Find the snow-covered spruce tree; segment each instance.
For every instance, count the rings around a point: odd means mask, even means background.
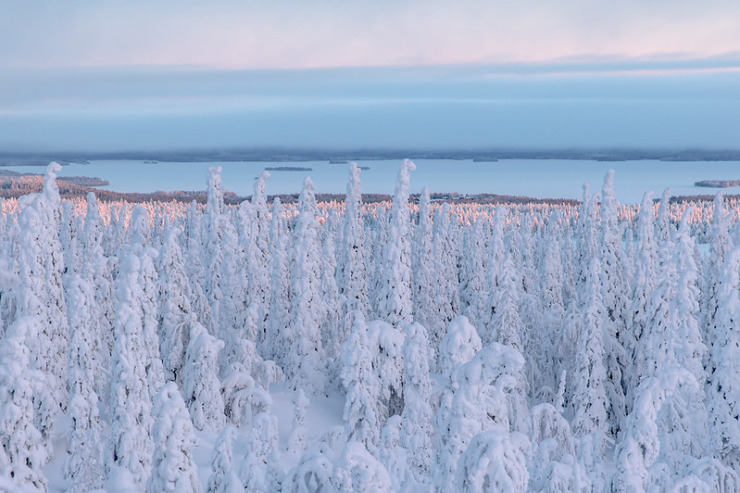
[[[468,361],[482,348],[481,340],[475,328],[465,316],[459,316],[452,321],[448,326],[447,333],[440,346],[439,354],[442,383],[445,387],[449,387],[453,385],[455,372],[459,366]]]
[[[291,306],[287,340],[289,347],[284,366],[288,382],[292,389],[302,388],[311,393],[324,392],[326,387],[325,360],[320,331],[321,315],[324,309],[320,294],[321,271],[320,266],[321,253],[319,236],[320,228],[316,218],[318,211],[315,198],[313,181],[307,177],[304,181],[303,190],[299,198],[299,213],[295,221],[294,228],[293,266],[291,276],[291,283],[293,298]]]
[[[661,198],[655,225],[656,230],[655,231],[658,243],[667,242],[672,242],[675,229],[671,228],[669,213],[670,198],[672,189],[668,188],[663,191]]]
[[[117,300],[110,390],[108,409],[110,423],[109,442],[106,454],[106,472],[107,482],[114,482],[124,477],[142,490],[151,469],[153,446],[151,431],[153,421],[151,413],[152,405],[152,395],[147,378],[148,361],[144,335],[142,300],[144,296],[139,274],[140,268],[140,250],[129,246],[124,253],[116,283],[116,296]]]
[[[161,304],[159,318],[160,352],[164,368],[168,373],[168,380],[182,381],[181,370],[185,363],[185,353],[189,340],[189,327],[192,311],[190,300],[191,295],[189,282],[185,271],[182,253],[178,241],[181,230],[168,224],[165,228],[165,237],[158,260],[158,271],[160,275],[158,280],[159,290],[159,297]]]
[[[678,393],[686,394],[686,386],[699,392],[700,386],[689,372],[675,364],[661,370],[657,376],[645,378],[640,384],[632,411],[627,419],[625,433],[615,450],[615,461],[617,468],[613,483],[616,491],[644,491],[654,489],[668,492],[675,481],[684,478],[686,467],[693,464],[691,445],[691,432],[689,428],[696,424],[689,421],[699,418],[683,419],[683,423],[667,419],[665,407],[683,407],[677,413],[688,417],[689,409],[684,406],[686,400],[682,398],[672,399]],[[669,405],[668,400],[672,400],[673,406]]]
[[[78,242],[79,238],[77,228],[77,216],[74,210],[74,203],[66,201],[61,204],[61,216],[59,237],[65,271],[65,275],[79,274],[82,261]]]
[[[332,208],[323,226],[323,238],[320,285],[320,295],[323,311],[321,315],[320,330],[322,338],[322,343],[332,376],[332,380],[336,379],[337,366],[340,364],[338,360],[340,347],[346,338],[345,334],[340,329],[340,321],[339,317],[341,308],[336,280],[335,231],[338,220],[335,212]]]
[[[271,458],[277,453],[278,441],[278,425],[276,417],[266,412],[256,415],[249,428],[248,439],[248,448],[240,467],[240,479],[248,492],[270,492],[272,488],[270,477]]]
[[[486,244],[484,235],[486,220],[479,216],[475,221],[473,225],[465,229],[463,237],[463,244],[462,249],[465,253],[462,258],[460,277],[460,296],[462,313],[466,315],[474,326],[482,325],[482,315],[485,309],[485,274],[486,270],[485,259]],[[414,317],[417,322],[419,317]]]
[[[415,230],[411,259],[412,265],[413,296],[412,303],[413,319],[426,327],[432,325],[435,317],[433,273],[434,263],[432,240],[432,221],[430,207],[430,197],[428,189],[424,187],[421,192],[419,203],[419,214],[418,223]],[[434,346],[434,341],[430,339],[428,351],[432,357],[430,363],[433,370],[436,366],[436,355],[438,351],[439,341]]]
[[[562,217],[558,210],[548,217],[544,235],[541,240],[542,261],[540,265],[540,285],[542,312],[542,332],[539,327],[534,328],[529,338],[531,347],[536,355],[539,381],[539,387],[543,389],[539,394],[543,395],[548,392],[553,393],[557,387],[558,383],[556,379],[562,369],[557,349],[561,338],[561,328],[565,312],[562,289],[564,282],[559,234],[561,233],[559,222]]]
[[[306,397],[302,389],[299,389],[295,396],[293,401],[294,405],[294,416],[291,431],[288,440],[288,451],[295,456],[300,456],[306,450],[307,444],[306,415],[310,402]]]
[[[45,375],[38,370],[34,369],[27,341],[36,337],[42,326],[37,317],[20,317],[9,327],[0,343],[0,477],[6,478],[17,490],[45,492],[47,488],[47,483],[41,468],[45,465],[49,457],[40,432],[35,425],[33,397],[38,386],[44,386]]]
[[[610,426],[609,418],[610,404],[607,388],[607,376],[605,367],[604,326],[606,316],[599,287],[600,264],[597,258],[592,258],[585,287],[585,303],[583,307],[583,324],[580,334],[578,335],[572,384],[574,389],[572,396],[573,413],[572,430],[578,444],[578,459],[589,470],[597,469],[602,461]]]
[[[147,482],[147,491],[151,493],[177,492],[194,493],[202,491],[201,485],[199,481],[193,455],[195,440],[192,422],[176,384],[168,381],[160,390],[154,401],[153,412],[155,419],[152,431],[154,446],[152,469],[151,474]]]
[[[210,335],[204,327],[198,323],[193,314],[191,314],[186,326],[189,330],[189,342],[187,347],[183,372],[183,395],[193,423],[196,429],[213,431],[223,428],[225,421],[224,404],[220,389],[221,385],[218,376],[218,354],[224,346],[224,342]]]
[[[224,214],[220,217],[221,245],[221,255],[220,267],[222,272],[219,278],[219,290],[221,294],[219,305],[219,315],[216,320],[218,325],[217,336],[229,344],[241,338],[241,329],[246,319],[246,280],[240,271],[239,267],[242,261],[241,250],[239,246],[238,233],[231,218],[228,214]],[[227,353],[221,356],[223,360]],[[222,363],[222,370],[226,367]]]
[[[222,267],[223,259],[222,244],[225,208],[223,200],[223,192],[221,188],[221,167],[213,167],[208,168],[208,194],[206,212],[204,224],[204,253],[205,257],[203,263],[205,270],[204,290],[210,304],[211,313],[215,326],[214,334],[219,335],[219,325],[221,321],[221,303],[223,295],[221,285]]]
[[[523,346],[520,335],[523,328],[518,312],[520,278],[514,269],[510,253],[506,253],[500,275],[500,283],[495,299],[496,311],[491,319],[492,339],[488,341],[483,340],[484,345],[494,342],[511,347],[523,354]],[[516,384],[511,390],[508,397],[513,406],[510,420],[513,430],[526,433],[528,429],[528,410],[526,400],[529,385],[527,374],[530,365],[525,364],[520,371],[515,374]]]
[[[355,321],[348,340],[344,344],[341,352],[343,365],[340,376],[344,388],[346,392],[343,418],[347,431],[348,439],[362,442],[370,451],[375,451],[380,435],[380,427],[377,409],[381,391],[379,380],[373,369],[372,364],[374,358],[368,337],[366,324],[359,310],[355,315]]]
[[[408,206],[410,179],[410,173],[416,169],[416,165],[410,160],[406,159],[402,164],[397,178],[390,216],[390,224],[387,241],[384,245],[382,260],[385,267],[380,278],[380,284],[378,290],[378,309],[380,318],[394,325],[404,322],[412,322],[411,260],[409,231],[410,223],[410,211]]]
[[[661,244],[659,256],[662,265],[657,275],[657,284],[651,294],[645,307],[645,325],[642,335],[636,343],[635,350],[634,381],[639,382],[644,378],[655,376],[666,366],[668,358],[675,358],[670,346],[674,335],[670,310],[675,294],[677,279],[676,267],[671,258],[672,254],[669,243],[665,242]]]
[[[728,230],[729,224],[727,213],[725,209],[725,199],[721,192],[714,199],[712,221],[709,232],[710,254],[705,274],[706,284],[704,290],[703,310],[704,318],[704,328],[703,339],[708,349],[708,356],[712,354],[715,337],[717,330],[717,321],[720,299],[719,288],[726,271],[725,265],[727,256],[733,248],[733,242]],[[705,367],[707,373],[711,375],[715,369],[708,358]]]
[[[455,373],[455,383],[445,391],[436,418],[438,433],[435,460],[434,491],[453,491],[458,477],[458,466],[465,463],[459,458],[470,444],[474,436],[484,431],[494,431],[509,435],[510,404],[507,394],[516,388],[516,374],[522,370],[524,359],[517,350],[494,342],[480,350],[471,360],[461,366]]]
[[[332,481],[335,491],[358,493],[366,493],[378,491],[389,491],[391,487],[391,480],[387,471],[383,466],[364,446],[360,441],[348,441],[333,469]]]
[[[23,196],[19,201],[20,251],[19,267],[21,283],[18,310],[18,315],[38,317],[41,323],[40,330],[33,339],[28,341],[35,367],[47,375],[48,390],[44,393],[48,398],[38,395],[34,397],[37,414],[37,425],[45,441],[49,440],[53,431],[53,423],[60,408],[65,408],[68,399],[65,378],[68,344],[68,326],[62,281],[64,266],[59,234],[61,216],[59,191],[56,185],[56,174],[62,169],[58,163],[53,162],[47,167],[42,193]]]
[[[113,345],[113,330],[114,310],[113,281],[109,264],[109,260],[105,254],[102,243],[104,236],[103,223],[99,212],[98,203],[94,193],[90,192],[87,196],[87,209],[84,228],[82,234],[82,247],[84,259],[81,269],[81,275],[92,288],[94,296],[94,302],[89,305],[90,315],[90,325],[87,329],[91,334],[91,350],[90,357],[97,360],[100,372],[93,374],[95,391],[100,396],[107,395],[107,375],[110,369],[110,357]]]
[[[369,308],[367,278],[369,271],[366,262],[365,239],[360,180],[360,169],[354,161],[349,168],[349,176],[345,201],[345,212],[342,219],[342,240],[337,273],[339,293],[342,298],[342,312],[340,324],[342,331],[343,341],[347,337],[353,324],[354,312],[358,310],[367,318]]]
[[[160,345],[158,326],[158,296],[159,292],[158,275],[155,264],[159,252],[148,245],[151,232],[150,219],[147,210],[138,204],[132,212],[131,223],[131,242],[129,255],[136,255],[138,259],[138,283],[141,288],[140,295],[140,301],[143,344],[142,348],[145,353],[145,368],[149,394],[152,402],[159,389],[164,383],[164,371],[159,349]]]
[[[276,197],[273,202],[270,232],[270,249],[272,253],[270,261],[270,291],[269,310],[264,336],[257,338],[261,341],[260,350],[261,354],[276,361],[281,367],[285,366],[287,353],[287,331],[291,298],[288,273],[289,263],[286,253],[288,245],[288,235],[280,199]]]
[[[507,209],[502,206],[497,206],[494,213],[493,224],[490,241],[488,248],[485,290],[486,299],[479,323],[478,329],[485,340],[492,340],[491,330],[494,330],[492,326],[492,319],[496,311],[496,298],[501,279],[501,273],[504,257],[507,250],[504,241],[504,228],[506,224],[508,214]]]
[[[602,189],[602,200],[600,210],[601,225],[600,236],[600,275],[603,304],[606,316],[603,327],[605,334],[604,342],[605,358],[604,362],[608,380],[607,392],[611,404],[610,415],[610,429],[614,436],[624,422],[626,412],[624,393],[622,386],[622,371],[626,366],[626,354],[624,348],[624,341],[628,330],[626,325],[628,296],[627,284],[624,278],[622,231],[618,223],[618,205],[614,196],[613,183],[614,171],[610,170],[605,177]]]
[[[658,249],[654,233],[655,232],[652,192],[646,192],[643,197],[637,224],[637,257],[635,263],[635,269],[631,291],[630,324],[632,328],[629,333],[629,337],[625,339],[625,350],[630,354],[632,366],[639,362],[639,358],[636,352],[638,342],[646,332],[648,323],[647,316],[647,308],[650,295],[657,284],[657,276],[656,272]],[[629,389],[636,389],[639,382],[639,374],[632,370]],[[628,392],[629,401],[633,400],[633,396]]]
[[[68,384],[70,395],[68,411],[72,421],[72,428],[67,460],[64,465],[64,474],[71,487],[69,491],[73,493],[85,493],[91,490],[102,488],[104,480],[102,430],[99,414],[99,399],[94,387],[96,374],[101,373],[99,357],[90,349],[95,346],[93,338],[98,334],[87,331],[93,323],[91,306],[95,303],[92,286],[78,275],[73,275],[68,283],[67,298],[67,305],[69,313],[70,341]]]
[[[523,492],[527,491],[529,476],[526,459],[530,449],[530,444],[525,434],[497,431],[484,431],[474,436],[460,458],[456,473],[455,490],[462,492],[497,491],[516,492]]]
[[[429,481],[431,465],[433,460],[432,429],[431,388],[427,350],[428,346],[426,329],[417,322],[406,326],[406,338],[403,348],[403,361],[404,365],[403,380],[403,390],[404,406],[401,418],[400,445],[408,451],[408,463],[407,468],[410,472],[416,485],[425,485]]]
[[[233,443],[235,432],[235,428],[227,424],[219,435],[214,447],[211,457],[211,472],[208,480],[207,493],[244,493],[244,488],[238,476],[234,470],[233,461]]]
[[[702,383],[706,381],[707,377],[703,367],[703,361],[706,356],[707,349],[702,340],[699,316],[700,291],[699,286],[700,273],[694,257],[695,241],[691,236],[688,222],[693,209],[689,205],[684,213],[676,237],[673,258],[677,271],[677,280],[676,291],[670,311],[671,317],[671,323],[675,337],[671,339],[678,364],[685,368],[696,378],[697,382]]]
[[[250,229],[249,241],[245,247],[247,253],[246,257],[250,265],[248,281],[249,292],[248,303],[256,305],[259,313],[258,328],[260,333],[264,333],[264,325],[269,305],[269,268],[270,264],[269,253],[269,238],[270,216],[265,194],[265,185],[270,176],[269,171],[263,171],[255,180],[251,203],[254,214],[254,227]]]
[[[563,491],[584,493],[592,491],[591,484],[584,468],[576,459],[575,449],[570,426],[555,406],[544,402],[532,408],[532,462],[530,466],[530,475],[529,490],[536,492],[548,492]]]
[[[711,386],[707,396],[711,434],[709,438],[709,448],[717,459],[737,471],[740,466],[740,423],[737,418],[740,414],[740,366],[740,335],[737,330],[737,325],[740,318],[740,250],[736,249],[727,253],[723,275],[717,287],[717,311],[715,318],[714,343],[711,354],[711,365],[714,369],[714,373],[710,375]]]
[[[402,425],[402,417],[395,415],[388,419],[381,433],[381,443],[378,455],[380,461],[386,469],[391,479],[391,487],[393,491],[399,491],[403,488],[410,490],[415,489],[419,489],[419,484],[414,477],[409,474],[408,465],[408,452],[406,448],[402,446],[400,437]]]
[[[203,243],[203,216],[198,209],[198,204],[194,200],[187,209],[185,227],[186,252],[185,254],[186,260],[185,264],[187,276],[190,283],[191,301],[191,306],[198,319],[211,334],[215,334],[215,323],[213,319],[209,302],[204,289],[205,281]]]
[[[583,293],[590,262],[599,252],[599,247],[598,240],[596,203],[598,196],[590,194],[590,185],[586,182],[583,186],[583,197],[582,204],[579,210],[578,218],[575,228],[575,237],[577,245],[576,253],[577,255],[577,268],[576,289],[579,296]]]
[[[444,336],[445,330],[450,321],[460,313],[460,304],[458,290],[458,269],[454,249],[452,226],[450,222],[450,204],[444,203],[435,213],[434,224],[432,234],[433,258],[434,263],[432,269],[433,274],[431,287],[433,291],[433,312],[428,330],[430,343],[436,349]]]

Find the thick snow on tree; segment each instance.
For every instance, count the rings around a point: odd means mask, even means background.
[[[61,203],[55,175],[62,169],[58,163],[53,162],[47,167],[42,193],[23,196],[19,201],[20,251],[19,265],[21,285],[18,300],[18,311],[20,315],[38,317],[41,323],[41,328],[34,338],[28,341],[35,367],[47,375],[48,397],[35,396],[36,405],[39,412],[37,424],[45,441],[50,439],[58,409],[66,407],[67,395],[65,382],[66,358],[68,347],[68,326],[62,279],[64,264],[60,239]]]
[[[448,386],[452,384],[454,380],[454,373],[460,365],[470,360],[482,347],[481,340],[475,328],[465,316],[458,316],[448,326],[447,333],[440,346],[440,369],[443,385]]]
[[[188,345],[190,336],[189,332],[192,310],[190,302],[191,295],[190,286],[185,270],[183,257],[178,241],[181,230],[168,224],[165,229],[165,237],[158,260],[159,284],[159,297],[161,304],[159,319],[160,352],[164,368],[174,379],[181,381],[182,377],[180,373],[185,363],[185,351]]]
[[[347,428],[348,439],[363,442],[366,448],[374,451],[379,440],[380,428],[377,407],[381,392],[379,379],[375,373],[372,366],[374,357],[367,332],[367,326],[359,310],[355,315],[355,321],[349,338],[341,350],[343,364],[340,376],[344,388],[346,392],[343,419]]]
[[[33,368],[29,346],[27,341],[36,337],[42,325],[36,317],[19,317],[7,330],[0,344],[0,477],[8,478],[12,488],[7,491],[17,490],[46,492],[47,482],[42,472],[42,468],[46,463],[49,457],[40,432],[34,425],[34,408],[33,399],[36,387],[44,386],[45,374]]]
[[[193,426],[179,390],[174,382],[169,382],[162,387],[154,401],[153,412],[155,419],[152,432],[154,444],[154,449],[152,463],[152,471],[147,483],[147,491],[151,493],[177,492],[194,493],[202,491],[193,456],[195,441]]]
[[[574,388],[572,401],[574,417],[572,424],[574,438],[585,439],[584,445],[586,457],[597,459],[602,456],[609,428],[609,402],[606,386],[607,377],[605,368],[604,325],[606,316],[599,287],[599,277],[600,265],[597,258],[593,258],[589,269],[586,287],[587,298],[583,314],[583,325],[577,340],[574,369],[572,380]]]
[[[244,493],[244,488],[238,476],[234,470],[233,459],[233,444],[235,432],[235,428],[230,425],[226,425],[218,437],[211,455],[211,472],[208,480],[207,493]]]
[[[70,395],[68,411],[72,421],[72,429],[68,455],[64,468],[64,473],[70,484],[72,493],[84,493],[102,487],[104,482],[102,428],[98,411],[99,399],[94,387],[96,380],[95,376],[100,373],[100,363],[98,355],[90,349],[96,345],[91,337],[97,336],[96,332],[88,333],[88,329],[92,324],[91,307],[94,303],[94,296],[89,283],[75,274],[68,283],[67,304],[69,313],[70,341],[68,384]]]
[[[504,240],[504,230],[507,220],[508,214],[507,209],[501,206],[497,206],[494,214],[492,231],[490,241],[488,248],[486,280],[486,300],[478,327],[483,340],[489,341],[493,340],[492,335],[495,330],[493,326],[492,320],[496,312],[496,299],[501,281],[501,275],[504,259],[507,250]]]
[[[408,451],[408,468],[413,476],[416,484],[425,484],[428,479],[433,458],[432,433],[432,410],[430,405],[431,397],[431,382],[429,374],[427,331],[423,326],[417,323],[406,326],[406,338],[403,348],[403,361],[404,365],[403,380],[403,388],[404,408],[401,416],[400,445]]]
[[[413,306],[413,319],[426,327],[437,326],[439,322],[435,320],[434,291],[434,263],[432,237],[432,222],[430,206],[430,197],[428,189],[424,187],[421,192],[419,204],[419,217],[412,246]],[[436,356],[442,334],[433,339],[429,338],[429,353],[432,357],[430,363],[432,369],[436,368]]]
[[[378,295],[378,311],[380,318],[394,325],[404,322],[412,322],[411,257],[409,222],[410,214],[408,205],[410,181],[410,173],[416,169],[416,165],[412,161],[405,159],[402,164],[397,178],[390,217],[390,227],[388,231],[388,238],[385,243],[382,257],[385,267],[380,278],[380,283]]]
[[[689,206],[684,213],[676,237],[673,259],[677,273],[676,291],[670,310],[672,331],[674,335],[670,340],[678,364],[685,368],[695,377],[697,382],[702,383],[707,379],[703,366],[703,361],[706,356],[707,347],[703,344],[699,318],[700,310],[699,270],[694,257],[695,243],[690,234],[689,219],[693,208]]]
[[[106,475],[108,480],[123,475],[129,478],[137,488],[143,489],[151,467],[153,447],[151,432],[153,422],[151,413],[152,405],[152,394],[147,377],[148,360],[144,335],[142,300],[144,296],[139,274],[140,269],[139,250],[130,247],[124,254],[116,284],[117,301],[112,360],[112,369],[108,410],[110,427],[108,449],[106,453]]]
[[[336,491],[359,493],[365,493],[385,491],[389,491],[391,487],[391,480],[387,471],[375,457],[369,453],[362,443],[357,441],[349,441],[345,446],[333,470],[332,483]]]
[[[291,276],[291,285],[293,296],[290,312],[288,341],[290,349],[284,361],[287,380],[293,389],[303,388],[310,393],[324,392],[326,385],[324,353],[320,331],[321,315],[324,309],[320,294],[321,269],[320,264],[320,227],[316,218],[318,211],[315,198],[313,181],[307,177],[304,181],[303,190],[299,198],[299,213],[295,221],[294,230],[293,266]]]
[[[364,317],[368,316],[369,305],[368,296],[365,236],[362,209],[362,197],[360,183],[360,169],[356,163],[350,163],[344,214],[342,218],[342,241],[338,263],[338,288],[343,301],[341,325],[343,336],[347,336],[353,324],[354,312],[358,310]]]
[[[223,231],[225,220],[224,215],[225,209],[221,187],[221,167],[210,167],[208,171],[208,183],[207,213],[204,225],[205,232],[204,245],[204,252],[205,258],[204,262],[206,275],[204,289],[209,302],[214,323],[218,325],[221,321],[221,302],[223,296],[221,282],[223,257],[222,246]],[[215,334],[220,333],[216,327]]]
[[[109,370],[111,352],[113,345],[113,324],[114,317],[113,280],[108,258],[105,254],[102,244],[103,238],[103,225],[95,195],[91,191],[87,196],[87,209],[84,228],[82,235],[82,245],[84,261],[81,268],[81,275],[92,288],[94,302],[89,304],[90,316],[90,324],[87,330],[92,333],[90,357],[97,360],[101,372],[93,375],[95,391],[101,396],[106,391],[107,378],[106,374]]]
[[[711,433],[709,438],[711,450],[716,458],[737,471],[740,466],[740,409],[740,367],[740,335],[737,330],[737,325],[740,318],[740,282],[738,278],[740,271],[740,250],[736,249],[728,253],[725,263],[724,273],[717,290],[718,301],[711,360],[714,373],[710,376],[711,386],[707,394]]]
[[[373,361],[372,365],[379,382],[380,390],[380,397],[377,402],[378,415],[381,428],[385,425],[385,421],[390,417],[401,413],[404,406],[403,399],[403,359],[402,350],[405,338],[405,332],[399,327],[393,326],[381,320],[367,322],[369,345],[373,352]]]
[[[473,325],[477,326],[482,323],[482,315],[485,310],[485,291],[486,275],[485,255],[486,249],[484,232],[485,228],[485,218],[477,217],[472,227],[465,228],[463,236],[463,245],[462,249],[465,253],[461,259],[460,286],[460,299],[463,314],[467,316]],[[413,274],[416,275],[416,267]]]
[[[431,286],[433,290],[432,306],[431,307],[433,315],[429,321],[429,339],[433,347],[438,347],[440,342],[444,335],[444,330],[452,319],[460,313],[460,304],[458,292],[458,276],[457,261],[454,253],[453,228],[450,221],[451,210],[449,204],[445,203],[435,213],[432,235],[433,259]]]
[[[299,389],[294,398],[294,413],[293,424],[288,441],[288,451],[295,455],[300,455],[305,451],[307,444],[306,415],[310,402],[306,397],[302,389]]]
[[[498,431],[485,431],[474,436],[460,458],[456,478],[456,490],[463,492],[493,491],[526,492],[529,478],[526,461],[526,457],[529,452],[529,442],[526,435],[518,433],[510,433]]]
[[[555,406],[546,403],[542,403],[532,408],[532,451],[533,461],[530,467],[530,477],[529,490],[539,492],[572,491],[585,493],[591,491],[591,483],[583,466],[577,461],[574,444],[569,424]]]
[[[257,415],[252,422],[248,431],[248,448],[240,468],[240,477],[247,491],[269,492],[271,488],[269,476],[270,458],[277,450],[278,434],[277,417],[264,412]]]
[[[270,263],[270,298],[269,302],[270,310],[266,324],[264,336],[259,337],[261,353],[267,357],[274,359],[280,366],[285,364],[287,354],[287,329],[289,317],[290,299],[290,286],[288,274],[289,262],[286,253],[288,242],[287,228],[280,199],[276,197],[273,203],[269,239],[272,252]]]
[[[523,356],[515,349],[494,342],[480,350],[471,360],[461,366],[455,373],[455,381],[443,396],[436,419],[438,432],[436,449],[434,486],[436,491],[452,491],[455,485],[460,457],[476,434],[486,431],[498,431],[508,435],[511,405],[506,395],[516,388],[517,384],[515,375],[520,372],[524,364]]]
[[[635,263],[634,275],[632,283],[630,315],[629,319],[632,327],[625,345],[625,349],[631,356],[633,364],[639,363],[639,358],[636,353],[637,343],[648,329],[647,308],[650,295],[657,284],[657,276],[656,272],[658,253],[658,248],[654,232],[655,231],[652,192],[646,192],[643,197],[637,224],[637,257]],[[631,388],[635,389],[639,381],[639,373],[632,372]]]
[[[321,315],[320,330],[322,337],[322,343],[328,361],[332,362],[338,359],[340,346],[346,338],[344,331],[340,331],[340,323],[339,314],[341,309],[338,288],[336,281],[336,262],[334,238],[337,221],[336,213],[332,210],[324,223],[323,230],[323,239],[321,268],[320,289],[319,295],[323,305],[323,311]],[[334,374],[334,364],[330,370]]]
[[[192,313],[188,322],[189,332],[189,342],[186,352],[186,361],[184,367],[183,395],[193,423],[196,429],[201,430],[207,429],[213,431],[221,429],[225,424],[224,404],[220,389],[221,385],[218,376],[218,356],[224,345],[223,341],[210,335],[204,327],[198,323]]]
[[[715,198],[713,203],[714,207],[709,234],[710,252],[707,267],[703,304],[704,312],[704,330],[703,339],[708,348],[710,355],[712,352],[718,326],[718,320],[721,297],[719,292],[721,284],[727,270],[726,263],[726,256],[733,250],[733,241],[728,231],[729,222],[725,206],[725,199],[720,191]],[[707,373],[712,374],[716,368],[712,366],[712,361],[708,359],[706,367]]]

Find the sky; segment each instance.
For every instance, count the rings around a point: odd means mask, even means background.
[[[669,147],[740,148],[740,3],[734,1],[642,0],[528,0],[425,0],[336,0],[110,1],[75,0],[56,2],[31,0],[0,2],[0,150],[152,150],[257,147],[369,148],[616,147],[650,148]]]

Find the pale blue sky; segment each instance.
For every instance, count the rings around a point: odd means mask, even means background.
[[[26,1],[0,3],[0,150],[119,150],[264,146],[440,148],[468,147],[740,147],[740,3],[726,0],[691,1],[513,0],[285,1],[226,1],[162,0],[155,2],[74,0],[67,2]]]

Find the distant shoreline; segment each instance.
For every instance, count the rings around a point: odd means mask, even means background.
[[[530,150],[504,149],[452,150],[383,149],[334,150],[329,149],[265,149],[172,151],[90,152],[0,152],[0,166],[43,166],[54,160],[63,164],[78,163],[85,164],[91,161],[108,160],[132,160],[152,163],[163,162],[263,162],[267,163],[286,162],[326,161],[330,163],[341,163],[353,161],[377,161],[405,159],[427,159],[470,160],[484,164],[489,163],[494,165],[501,160],[588,160],[604,162],[655,160],[669,162],[704,161],[740,161],[740,150],[682,149],[673,150],[627,149],[599,150],[577,149],[552,149]]]

